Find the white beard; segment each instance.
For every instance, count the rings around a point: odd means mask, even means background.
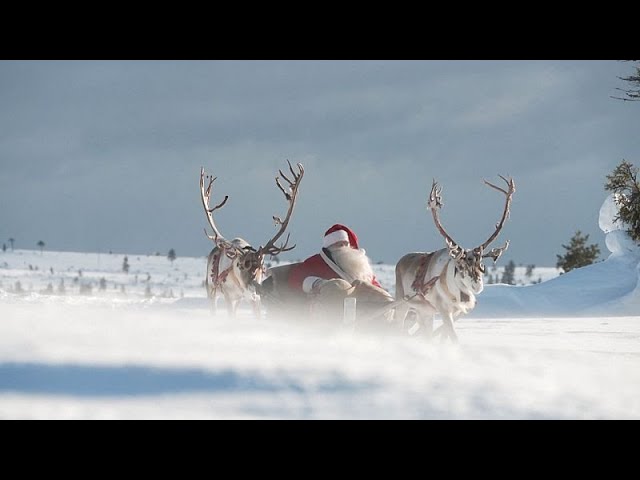
[[[374,273],[370,264],[370,261],[363,250],[357,250],[350,247],[339,247],[334,249],[330,249],[331,255],[336,264],[346,273],[355,279],[369,282],[373,281]]]

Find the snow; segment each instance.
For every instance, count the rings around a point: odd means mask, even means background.
[[[612,254],[618,255],[626,253],[632,253],[636,251],[637,247],[631,239],[625,232],[625,226],[618,220],[614,220],[617,213],[618,208],[615,201],[615,194],[610,194],[606,199],[600,210],[599,223],[599,227],[605,234],[605,242],[607,247]]]
[[[243,305],[237,320],[228,319],[223,307],[215,317],[210,311],[203,286],[206,258],[180,258],[171,263],[164,255],[127,254],[130,266],[128,275],[121,269],[125,254],[9,250],[0,253],[0,419],[640,419],[640,251],[613,219],[617,210],[610,196],[601,207],[599,225],[605,233],[609,255],[605,260],[561,275],[554,267],[536,268],[529,278],[522,267],[516,269],[517,285],[487,284],[474,311],[456,323],[460,344],[427,343],[423,338],[376,333],[354,333],[347,328],[315,325],[305,318],[294,321],[269,317],[259,321],[253,318],[247,305]],[[373,266],[381,283],[393,293],[394,265]],[[62,281],[66,293],[57,293]]]
[[[599,226],[605,234],[605,242],[610,253],[606,260],[575,270],[540,283],[524,287],[508,285],[487,285],[476,308],[468,317],[539,316],[543,315],[553,317],[582,315],[640,315],[640,292],[638,288],[640,257],[640,249],[631,239],[625,231],[625,226],[614,220],[617,210],[613,195],[608,195],[599,212]]]

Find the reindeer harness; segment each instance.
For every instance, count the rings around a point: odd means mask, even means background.
[[[210,276],[211,282],[215,291],[218,287],[225,282],[228,276],[233,271],[233,263],[238,253],[230,249],[222,248],[213,255],[212,266]],[[230,265],[221,272],[219,271],[221,258],[223,253],[232,261]],[[243,288],[235,275],[232,275],[233,280],[239,288]]]
[[[412,297],[419,296],[421,300],[429,305],[430,307],[435,308],[426,298],[426,294],[430,291],[441,276],[437,276],[424,283],[428,262],[434,254],[431,253],[424,256],[421,261],[414,280],[411,285],[412,289],[417,293]]]

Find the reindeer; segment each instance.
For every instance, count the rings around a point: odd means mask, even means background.
[[[287,227],[297,199],[299,185],[304,173],[303,167],[299,162],[297,174],[287,159],[293,180],[288,179],[280,169],[276,180],[276,184],[289,204],[288,210],[284,220],[277,216],[273,216],[274,224],[281,227],[265,245],[256,249],[242,238],[235,238],[231,241],[226,240],[216,226],[213,216],[213,212],[223,207],[229,199],[228,195],[217,205],[212,208],[209,205],[212,186],[217,177],[205,175],[204,167],[201,168],[200,181],[200,188],[202,203],[210,226],[215,234],[210,235],[205,228],[205,234],[214,242],[215,246],[208,255],[206,282],[207,296],[212,302],[212,310],[217,313],[216,298],[218,291],[223,294],[230,317],[235,318],[238,305],[243,298],[251,303],[256,318],[261,319],[260,298],[255,289],[262,282],[265,272],[264,259],[266,255],[274,256],[293,249],[296,245],[288,246],[290,233],[281,247],[274,244],[282,236]],[[289,184],[286,190],[280,182],[280,176]],[[209,182],[205,189],[205,176]]]
[[[503,193],[506,197],[505,204],[501,219],[496,225],[493,234],[481,245],[472,249],[465,249],[452,239],[442,226],[439,217],[439,210],[442,206],[441,197],[441,187],[433,180],[428,202],[436,227],[445,240],[448,247],[432,252],[422,252],[410,253],[402,257],[396,265],[396,300],[404,299],[396,309],[394,319],[404,330],[407,314],[412,310],[416,316],[415,328],[421,328],[421,323],[426,327],[426,334],[429,338],[433,335],[444,333],[442,341],[449,337],[455,344],[457,337],[453,323],[459,316],[470,312],[476,306],[476,296],[483,291],[484,258],[492,258],[495,263],[509,246],[508,239],[503,247],[494,248],[485,253],[488,246],[496,239],[510,213],[510,207],[515,187],[514,180],[499,176],[508,184],[506,190],[484,180],[487,185]],[[434,333],[433,329],[433,317],[437,312],[441,315],[443,323]]]

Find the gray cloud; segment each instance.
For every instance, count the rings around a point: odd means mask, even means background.
[[[424,206],[432,177],[444,186],[443,222],[457,241],[468,247],[483,241],[491,232],[502,206],[500,195],[482,185],[482,178],[498,181],[497,174],[513,175],[518,185],[511,216],[499,240],[512,239],[505,260],[554,266],[555,256],[578,228],[606,251],[597,220],[606,175],[624,158],[639,165],[638,105],[609,99],[630,65],[613,61],[126,61],[22,62],[2,61],[0,67],[0,201],[3,207],[0,236],[16,238],[16,247],[32,248],[42,238],[50,249],[152,252],[175,248],[179,255],[205,255],[211,246],[202,231],[206,224],[197,189],[200,165],[218,176],[215,194],[230,194],[230,201],[217,217],[225,236],[241,236],[255,244],[264,243],[274,230],[270,216],[284,213],[285,203],[274,183],[275,173],[289,161],[303,163],[307,170],[291,226],[291,238],[298,246],[287,258],[302,258],[318,250],[323,232],[336,221],[353,226],[372,259],[392,263],[408,251],[439,249],[443,244]]]

